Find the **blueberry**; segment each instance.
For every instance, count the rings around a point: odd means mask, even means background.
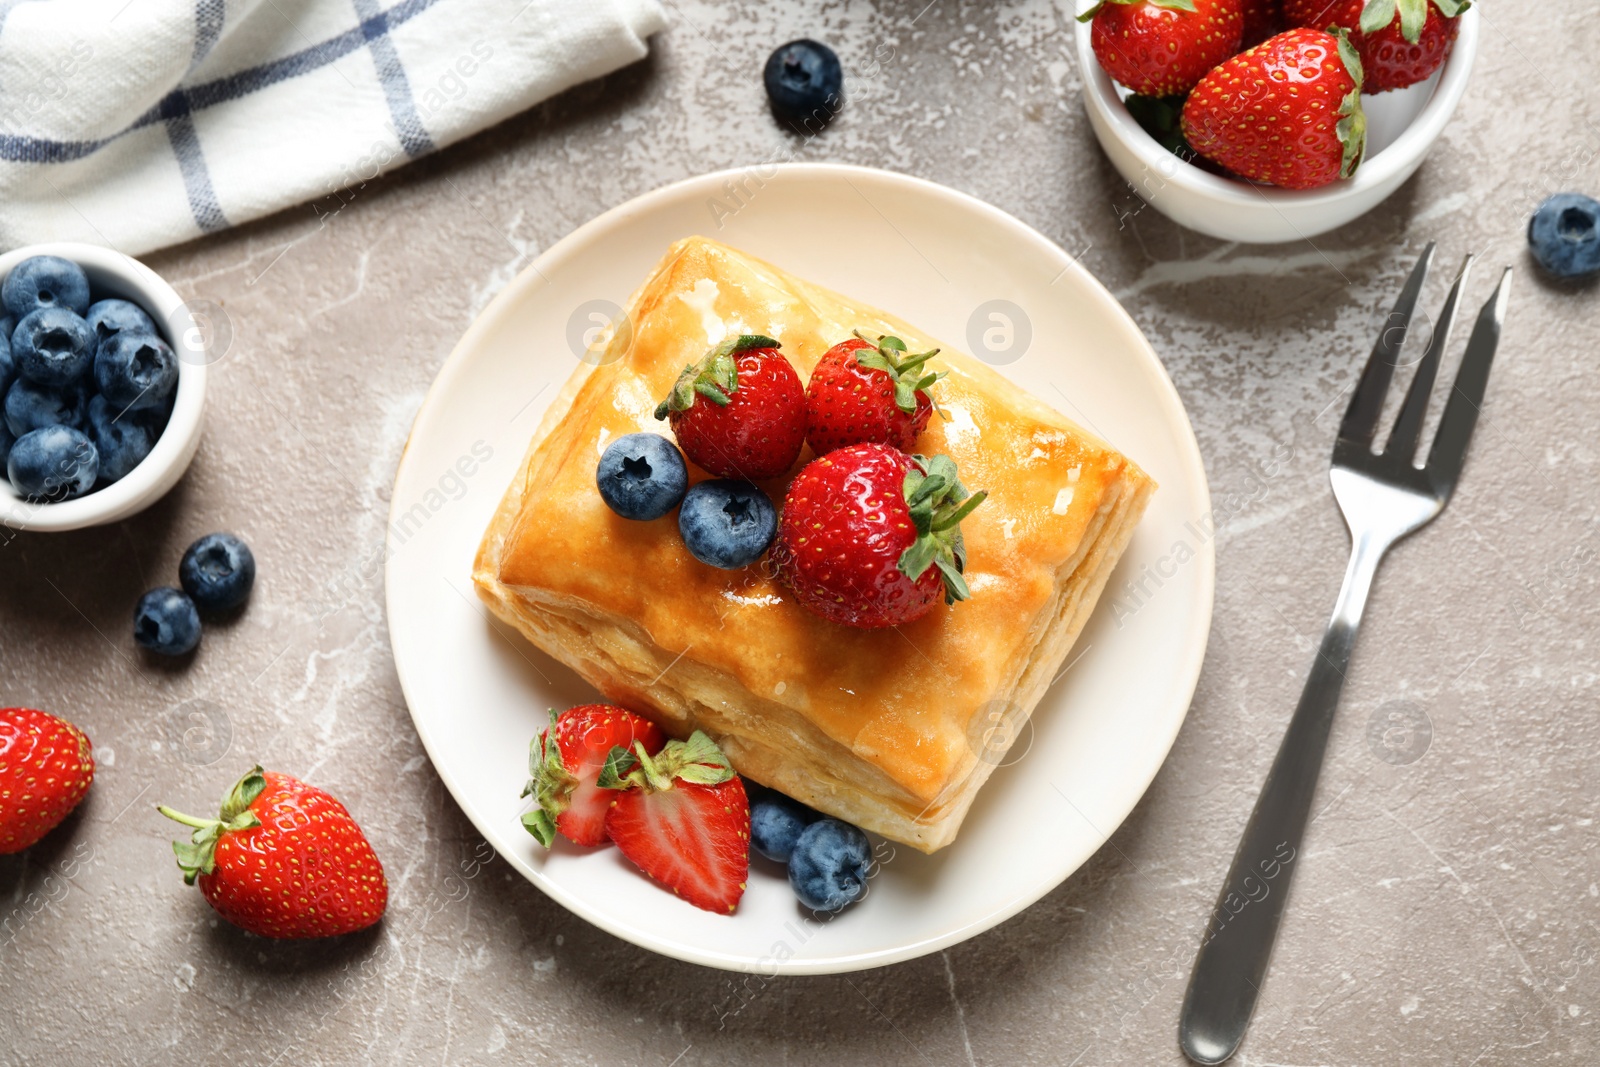
[[[82,268],[68,260],[53,256],[34,256],[19,263],[0,285],[0,301],[10,313],[20,318],[39,308],[58,307],[71,310],[81,316],[88,308],[90,301],[89,281]]]
[[[19,377],[7,391],[4,400],[4,421],[13,435],[20,437],[28,432],[48,426],[67,426],[81,431],[86,425],[86,392],[78,385],[53,390]]]
[[[159,435],[150,416],[154,413],[143,411],[120,411],[98,394],[90,399],[87,410],[87,432],[97,448],[100,458],[99,480],[101,485],[111,484],[126,476],[151,452]]]
[[[141,409],[159,406],[173,392],[178,376],[177,360],[170,347],[155,334],[123,332],[114,335],[102,343],[94,360],[94,380],[101,394],[111,403],[121,408]]]
[[[197,540],[185,551],[179,569],[181,585],[200,609],[214,613],[230,611],[240,606],[249,598],[256,575],[256,565],[251,551],[243,541],[230,533],[211,533]]]
[[[837,55],[826,45],[807,39],[800,39],[784,45],[770,54],[764,69],[764,83],[772,107],[777,116],[793,124],[804,124],[809,133],[821,129],[842,106],[842,70]]]
[[[159,335],[159,331],[149,314],[141,306],[126,300],[111,298],[98,301],[89,307],[85,318],[94,336],[97,345],[117,333],[126,332]]]
[[[84,319],[73,312],[62,308],[46,307],[23,316],[12,336],[12,356],[18,376],[48,387],[60,387],[77,383],[87,374],[94,359],[94,336]]]
[[[0,470],[6,470],[10,452],[16,439],[5,425],[3,420],[0,420]]]
[[[760,488],[748,482],[724,479],[702,481],[690,489],[683,499],[678,518],[680,533],[690,553],[703,563],[725,569],[741,568],[758,560],[770,545],[777,531],[777,513],[772,501]]]
[[[1528,237],[1534,259],[1547,271],[1560,278],[1581,278],[1600,273],[1600,202],[1581,194],[1563,193],[1551,197],[1542,203],[1530,220]]]
[[[194,602],[181,591],[167,586],[151,590],[142,596],[136,607],[134,615],[134,638],[139,645],[154,652],[169,656],[181,656],[191,651],[198,645],[201,635],[201,624]]]
[[[60,501],[83,495],[93,487],[98,468],[98,454],[92,442],[81,431],[61,426],[48,426],[19,436],[11,447],[7,461],[8,478],[19,495],[35,501]]]
[[[687,486],[687,472],[683,456],[672,442],[659,434],[640,432],[620,437],[604,450],[597,469],[598,488],[604,502],[621,517],[636,520],[652,520],[664,516],[681,502]]]
[[[750,839],[757,852],[769,859],[782,863],[788,861],[803,830],[822,816],[818,813],[783,794],[773,791],[752,798],[750,804]]]
[[[824,818],[806,827],[798,837],[788,863],[788,874],[791,885],[801,903],[812,910],[835,912],[861,897],[865,891],[871,855],[870,843],[863,832],[854,826],[829,818]]]
[[[8,316],[0,319],[0,396],[8,389],[15,376],[15,363],[11,348],[11,337],[14,330],[6,328],[6,324],[12,321]]]

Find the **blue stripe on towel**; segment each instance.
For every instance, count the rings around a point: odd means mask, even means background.
[[[220,38],[226,19],[226,0],[198,0],[196,11],[196,34],[190,67],[191,71],[203,61]]]
[[[181,92],[173,92],[160,105],[165,120],[168,137],[178,162],[191,209],[197,224],[203,232],[213,232],[226,228],[229,224],[219,204],[196,132],[191,112]]]
[[[414,158],[432,150],[434,146],[418,114],[407,76],[393,41],[389,36],[388,19],[375,0],[352,0],[388,102],[393,123],[400,142],[407,155]]]
[[[322,68],[368,44],[365,26],[356,28],[277,60],[171,94],[183,98],[187,110],[196,111],[227,102],[294,77]],[[120,137],[165,119],[158,104],[121,133],[105,139],[86,141],[59,141],[16,134],[0,134],[0,160],[15,162],[60,163],[84,158]],[[431,7],[440,0],[403,0],[384,13],[385,32],[390,31]]]

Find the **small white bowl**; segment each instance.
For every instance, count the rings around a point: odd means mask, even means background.
[[[88,244],[60,242],[25,246],[0,255],[0,281],[25,259],[38,255],[55,255],[78,263],[85,271],[96,299],[116,296],[137,303],[151,314],[180,361],[173,413],[151,453],[136,468],[119,481],[75,499],[50,503],[32,503],[18,496],[4,477],[0,477],[0,524],[18,530],[65,531],[115,522],[141,511],[165,494],[186,471],[199,445],[208,361],[204,338],[184,301],[163,279],[139,261],[110,249]]]
[[[1095,134],[1112,163],[1142,199],[1178,223],[1211,236],[1236,242],[1281,243],[1314,237],[1348,223],[1378,205],[1401,186],[1421,164],[1455,110],[1467,86],[1479,42],[1479,12],[1475,6],[1462,14],[1457,40],[1446,64],[1425,82],[1405,89],[1362,97],[1369,123],[1367,156],[1353,177],[1316,190],[1286,190],[1211,174],[1179,159],[1144,132],[1121,101],[1126,93],[1104,72],[1092,50],[1089,23],[1078,24],[1077,47],[1084,85],[1083,98]]]

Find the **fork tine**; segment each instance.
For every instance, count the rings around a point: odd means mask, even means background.
[[[1457,315],[1461,294],[1475,257],[1468,254],[1451,289],[1425,354],[1419,364],[1385,448],[1385,454],[1402,456],[1410,464],[1414,459],[1442,355],[1449,342]]]
[[[1421,255],[1384,325],[1379,338],[1363,370],[1339,430],[1340,439],[1371,445],[1396,362],[1433,257],[1435,243],[1430,241]]]
[[[1512,269],[1507,267],[1494,295],[1482,308],[1467,347],[1429,455],[1426,468],[1430,480],[1441,497],[1448,497],[1460,474],[1469,442],[1484,399],[1491,366],[1499,341],[1508,304]]]

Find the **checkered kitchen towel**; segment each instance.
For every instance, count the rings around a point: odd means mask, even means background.
[[[506,118],[562,90],[645,57],[647,37],[666,25],[658,0],[0,0],[0,248],[55,239],[89,241],[135,254],[211,232],[343,189]]]

